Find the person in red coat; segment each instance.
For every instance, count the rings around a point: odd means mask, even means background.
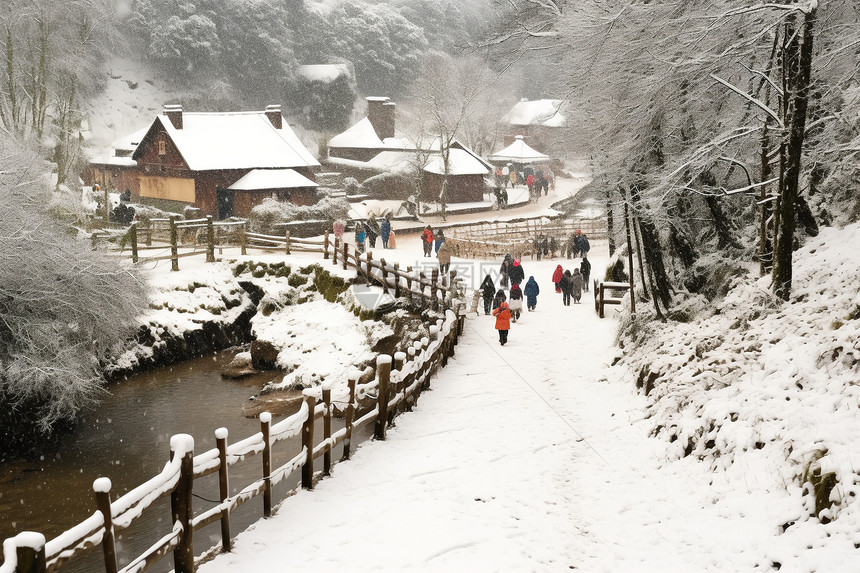
[[[422,235],[423,251],[425,257],[430,257],[431,255],[435,237],[431,226],[427,225],[424,230]]]
[[[506,343],[510,326],[511,313],[508,306],[508,303],[503,301],[499,306],[492,311],[492,313],[496,318],[495,329],[498,330],[500,343],[503,347]]]
[[[561,291],[560,284],[563,274],[563,269],[561,265],[557,265],[557,267],[554,272],[552,277],[552,281],[555,285],[555,291],[560,294]]]

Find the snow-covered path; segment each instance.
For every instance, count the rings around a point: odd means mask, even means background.
[[[276,516],[239,535],[234,550],[199,568],[202,573],[237,571],[408,571],[666,571],[749,570],[756,564],[772,566],[760,542],[774,535],[761,503],[753,503],[744,522],[720,516],[719,486],[694,461],[664,463],[664,442],[649,438],[642,416],[644,398],[627,384],[612,378],[605,366],[612,359],[615,319],[597,319],[590,293],[584,293],[583,304],[564,307],[550,280],[555,264],[570,265],[565,259],[523,262],[527,277],[533,274],[542,288],[537,310],[512,326],[508,344],[502,349],[493,328],[494,319],[483,315],[470,318],[453,362],[432,381],[432,390],[423,395],[416,410],[400,417],[385,442],[366,442],[349,462],[336,465],[332,477],[321,480],[313,492],[302,491],[285,502]],[[601,273],[607,258],[593,251],[595,272]]]

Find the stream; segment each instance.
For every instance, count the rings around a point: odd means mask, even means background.
[[[243,406],[277,373],[264,373],[238,380],[220,378],[220,370],[233,358],[234,352],[224,352],[141,373],[108,385],[108,393],[95,410],[86,413],[77,429],[63,439],[56,452],[32,462],[17,461],[0,464],[0,541],[25,530],[42,532],[50,540],[95,512],[92,484],[97,477],[108,476],[112,480],[111,500],[115,499],[159,473],[168,460],[170,436],[179,433],[191,434],[195,439],[195,455],[215,447],[214,429],[224,426],[229,430],[229,444],[260,431],[259,420],[244,417]],[[117,552],[121,568],[170,530],[171,517],[168,496],[160,500],[127,530],[118,532]],[[232,495],[261,475],[260,456],[255,456],[244,463],[231,467],[230,486]],[[218,497],[217,473],[195,482],[195,513],[210,508]],[[261,496],[238,509],[231,518],[233,536],[263,515]],[[85,556],[61,567],[61,572],[102,571],[101,549],[97,546]],[[217,523],[195,533],[195,551],[199,553],[220,540],[220,531]],[[300,450],[297,436],[293,443],[283,442],[274,447],[273,467],[277,467]],[[297,480],[290,477],[275,488],[274,501],[279,501],[288,490],[294,488]],[[174,563],[169,555],[151,571],[170,571]],[[273,424],[284,417],[273,416]]]

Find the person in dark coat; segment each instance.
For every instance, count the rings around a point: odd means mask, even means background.
[[[558,249],[558,244],[556,239],[554,236],[549,239],[549,244],[550,258],[554,258],[555,254]]]
[[[510,290],[509,307],[512,317],[512,322],[516,323],[521,315],[521,311],[523,306],[523,294],[518,284],[513,284]]]
[[[575,304],[579,304],[582,294],[583,281],[579,269],[574,269],[572,276],[571,282],[572,288],[572,296]]]
[[[580,266],[580,272],[583,278],[583,290],[587,292],[589,291],[589,281],[591,269],[591,264],[587,258],[587,253],[583,255],[583,257]]]
[[[510,330],[510,324],[511,314],[507,302],[502,301],[499,306],[493,310],[493,314],[496,318],[495,329],[498,330],[500,343],[503,347],[506,344],[509,330]]]
[[[445,241],[444,231],[440,228],[436,233],[434,239],[435,247],[435,251],[437,254],[441,246]]]
[[[538,236],[536,242],[536,251],[537,259],[541,261],[541,258],[547,254],[548,250],[547,240],[545,235],[542,234]]]
[[[496,290],[490,274],[487,274],[484,280],[479,287],[481,288],[485,315],[490,315],[491,307]]]
[[[508,286],[509,273],[513,262],[512,258],[510,254],[506,254],[500,268],[500,286],[504,288]]]
[[[587,236],[580,231],[582,230],[576,229],[574,237],[574,257],[581,255],[585,255],[590,249],[590,245]]]
[[[529,311],[534,311],[537,303],[537,297],[540,291],[539,287],[536,282],[533,276],[530,276],[523,290],[523,292],[526,297],[526,305]]]
[[[367,240],[370,248],[375,248],[376,244],[376,241],[380,231],[379,226],[373,218],[364,222]]]
[[[557,266],[552,276],[552,281],[555,285],[555,289],[557,293],[561,293],[561,289],[559,284],[563,275],[564,270],[561,265],[557,265]]]
[[[574,256],[576,256],[576,235],[572,234],[569,238],[566,243],[566,254],[568,259],[570,259]]]
[[[524,278],[524,271],[520,259],[515,259],[508,273],[510,279],[511,285],[519,285],[523,282]]]
[[[496,292],[493,302],[493,309],[498,308],[501,303],[506,301],[506,296],[504,290],[500,289]]]
[[[570,305],[573,285],[572,284],[572,276],[570,270],[565,270],[558,284],[563,296],[563,305],[568,306]]]
[[[389,239],[391,231],[391,224],[387,217],[384,217],[380,226],[380,236],[382,240],[382,244],[384,249],[389,249]]]

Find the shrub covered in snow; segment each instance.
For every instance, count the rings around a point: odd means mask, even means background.
[[[270,234],[276,232],[275,224],[296,221],[308,221],[319,220],[332,221],[339,219],[346,218],[349,210],[349,205],[345,198],[325,196],[319,200],[316,204],[307,206],[300,206],[292,203],[279,201],[269,198],[264,199],[263,203],[253,208],[249,220],[250,229],[256,232]]]

